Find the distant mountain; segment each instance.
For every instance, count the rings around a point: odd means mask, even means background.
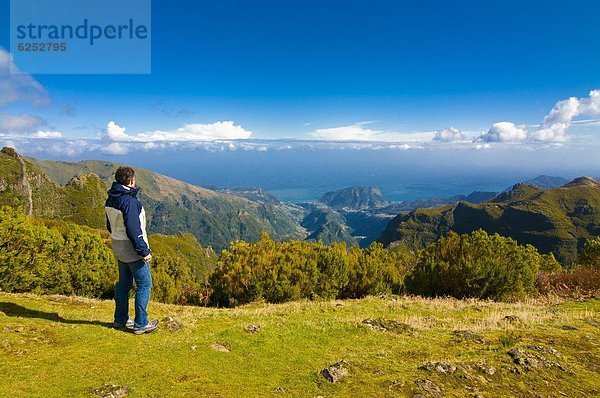
[[[261,231],[266,231],[275,239],[281,240],[292,239],[303,239],[308,234],[299,224],[300,215],[291,213],[287,207],[269,203],[250,200],[240,195],[214,191],[196,186],[140,168],[135,168],[137,184],[142,187],[140,196],[148,215],[148,230],[152,233],[175,234],[185,230],[192,233],[203,246],[211,246],[218,250],[227,246],[229,242],[238,239],[253,241],[259,240]],[[90,160],[73,163],[21,158],[37,170],[40,178],[52,184],[44,183],[51,190],[77,176],[95,174],[100,178],[101,183],[97,190],[102,195],[97,195],[99,200],[90,207],[101,215],[104,224],[103,206],[107,188],[114,179],[114,173],[119,164],[112,162]]]
[[[261,188],[235,188],[233,189],[220,189],[217,191],[224,193],[239,196],[264,205],[273,206],[287,213],[299,222],[305,216],[305,211],[301,206],[294,204],[283,202],[277,197],[265,191]]]
[[[581,177],[557,188],[544,190],[522,183],[515,185],[510,191],[502,193],[492,200],[478,204],[463,202],[431,209],[417,209],[407,214],[398,215],[388,225],[379,240],[386,245],[402,243],[414,247],[421,247],[452,231],[459,233],[467,233],[481,228],[489,233],[496,233],[514,238],[521,244],[531,244],[543,253],[553,252],[559,261],[565,264],[573,262],[586,239],[600,235],[600,183],[593,178]]]
[[[561,177],[550,176],[546,175],[540,175],[536,177],[528,180],[521,183],[528,185],[541,189],[551,189],[559,187],[569,182],[570,181],[566,179]],[[512,189],[512,187],[508,187],[510,188],[506,188],[504,192],[508,191]]]
[[[380,191],[377,187],[365,186],[355,186],[327,193],[317,203],[301,204],[308,213],[308,218],[300,224],[310,231],[319,231],[312,237],[323,235],[330,239],[336,238],[348,242],[353,241],[346,235],[351,234],[352,239],[357,242],[361,247],[365,247],[377,240],[391,219],[400,213],[408,212],[417,208],[424,208],[455,203],[462,200],[477,203],[494,198],[498,194],[494,192],[473,192],[468,195],[457,195],[444,198],[422,199],[399,202],[389,202],[383,198]],[[314,223],[316,219],[330,224],[321,230]],[[333,210],[333,213],[328,213],[325,209]],[[333,228],[336,233],[330,233]]]
[[[381,192],[378,187],[368,186],[355,186],[327,193],[318,201],[334,209],[361,210],[378,208],[383,207],[389,204],[389,201],[383,199]]]
[[[453,204],[460,201],[464,201],[472,203],[479,203],[494,198],[499,193],[495,192],[475,191],[467,195],[457,195],[441,198],[419,199],[409,201],[395,202],[379,210],[382,213],[396,215],[403,212],[408,212],[418,208],[428,208],[450,204]]]
[[[335,210],[323,205],[317,204],[307,206],[308,213],[300,224],[307,230],[309,234],[306,240],[321,241],[326,244],[337,242],[345,242],[349,245],[357,245],[358,241],[352,235],[352,230],[347,224],[343,216]]]
[[[366,247],[376,240],[380,235],[392,218],[391,216],[374,211],[348,211],[340,210],[339,212],[343,217],[347,226],[349,227],[352,232],[352,237],[358,241],[360,247]]]

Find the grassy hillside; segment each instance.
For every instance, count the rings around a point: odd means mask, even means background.
[[[516,239],[521,244],[531,244],[543,253],[552,253],[564,264],[573,263],[586,240],[600,234],[600,183],[592,179],[582,177],[555,189],[543,190],[524,184],[518,184],[512,189],[487,202],[475,204],[465,202],[433,209],[417,209],[408,214],[398,216],[390,222],[380,239],[384,244],[403,243],[413,247],[420,247],[452,231],[459,233],[467,233],[481,228],[489,233],[496,233]]]
[[[252,241],[258,240],[262,231],[268,232],[271,236],[282,240],[305,237],[306,233],[298,222],[298,210],[289,208],[283,203],[266,203],[250,200],[239,195],[215,191],[196,186],[140,168],[136,168],[136,182],[142,189],[140,196],[148,215],[148,228],[151,233],[174,234],[183,231],[191,232],[203,245],[221,249],[230,242],[237,239]],[[67,162],[27,159],[54,181],[63,184],[75,176],[91,173],[98,175],[105,182],[104,192],[114,180],[114,173],[119,164],[112,162],[93,160],[74,162]]]
[[[137,336],[107,327],[112,320],[113,302],[58,296],[17,295],[0,293],[0,390],[5,397],[31,397],[109,396],[108,391],[124,392],[127,397],[201,396],[206,397],[416,397],[562,397],[591,397],[600,395],[599,373],[600,301],[499,304],[488,302],[441,299],[429,300],[393,296],[355,300],[314,302],[299,301],[275,305],[255,303],[234,309],[188,307],[150,303],[150,315],[163,321],[155,334]],[[341,361],[347,374],[334,383],[326,380],[320,370]]]
[[[104,213],[105,185],[96,175],[83,173],[79,175],[73,176],[60,185],[50,179],[34,164],[10,148],[5,148],[0,153],[0,205],[8,205],[12,207],[22,207],[25,213],[39,217],[66,220],[96,228],[105,228],[106,222]]]

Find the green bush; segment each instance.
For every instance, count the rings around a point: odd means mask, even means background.
[[[268,302],[280,302],[304,298],[321,298],[326,299],[352,297],[361,297],[371,294],[400,292],[405,271],[405,255],[385,249],[381,244],[375,243],[365,249],[351,248],[349,252],[344,243],[335,243],[329,246],[313,242],[301,241],[275,242],[264,232],[260,240],[254,244],[241,241],[232,242],[229,249],[222,251],[215,270],[210,279],[212,289],[211,302],[216,305],[233,306],[257,300],[264,300]]]
[[[105,244],[100,235],[89,232],[87,228],[72,224],[62,229],[50,227],[36,219],[25,216],[21,210],[3,206],[0,210],[0,289],[10,292],[33,292],[43,294],[54,294],[77,295],[106,298],[111,296],[117,269],[112,264],[113,253]]]
[[[579,263],[588,267],[600,269],[600,236],[593,239],[589,239],[585,242],[584,247],[580,256],[579,257]]]
[[[202,248],[192,234],[187,233],[170,236],[155,234],[149,236],[149,241],[153,257],[151,264],[153,283],[152,299],[168,303],[197,305],[206,303],[208,299],[208,278],[216,260],[216,254],[211,250]]]
[[[429,296],[451,296],[459,298],[486,298],[502,300],[524,297],[533,290],[537,275],[540,269],[556,268],[556,260],[551,256],[541,256],[532,245],[520,246],[515,240],[497,235],[489,235],[482,229],[469,234],[459,235],[453,232],[431,244],[421,251],[416,266],[406,281],[406,288],[411,293]]]
[[[0,210],[0,289],[9,292],[32,292],[40,294],[58,294],[105,298],[112,298],[117,277],[117,265],[109,245],[110,239],[107,232],[58,220],[46,220],[25,216],[22,210],[3,206]],[[212,250],[202,248],[191,234],[182,234],[174,236],[154,235],[149,236],[153,257],[151,265],[153,281],[152,299],[161,302],[183,304],[201,304],[206,302],[209,294],[207,279],[214,266],[216,256]]]

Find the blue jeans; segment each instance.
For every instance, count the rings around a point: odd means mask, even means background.
[[[135,311],[134,328],[140,328],[145,326],[149,323],[147,309],[152,286],[152,281],[149,264],[140,259],[140,260],[128,263],[118,261],[119,273],[119,280],[116,286],[114,298],[116,305],[114,317],[114,322],[125,324],[129,318],[129,293],[135,280],[137,289],[135,297]]]

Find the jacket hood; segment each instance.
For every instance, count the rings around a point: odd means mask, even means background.
[[[113,182],[111,187],[108,191],[108,195],[112,197],[117,197],[125,195],[130,195],[134,197],[136,197],[140,189],[136,187],[134,188],[127,187],[117,182]]]

